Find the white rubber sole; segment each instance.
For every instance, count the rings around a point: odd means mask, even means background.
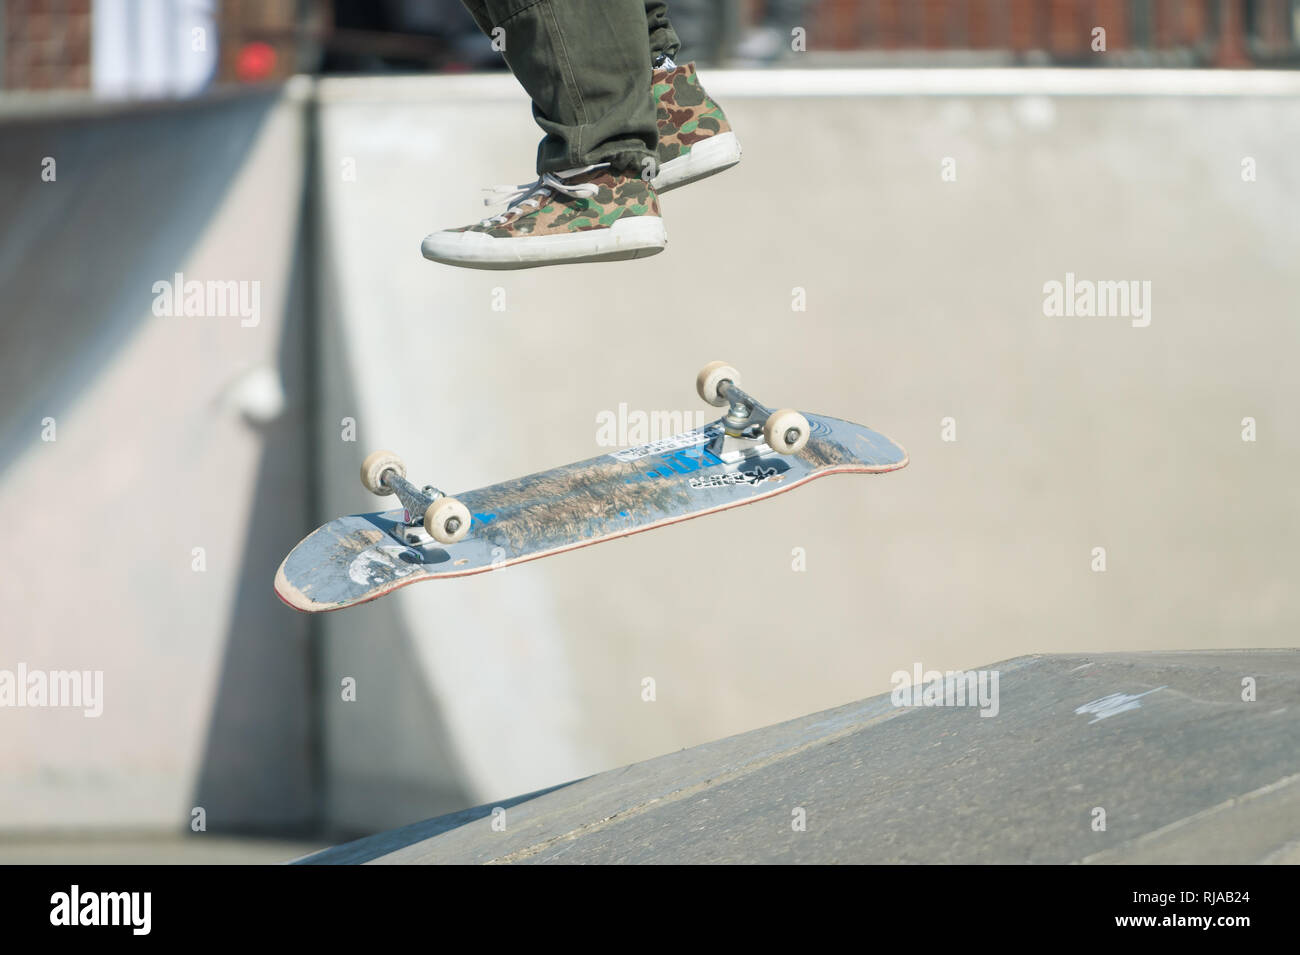
[[[657,175],[652,181],[652,185],[660,194],[726,170],[740,161],[742,153],[740,142],[733,131],[718,134],[693,145],[690,152],[685,155],[662,164]]]
[[[421,247],[422,254],[430,260],[454,266],[488,270],[512,270],[552,265],[625,260],[651,256],[662,251],[668,241],[661,216],[642,215],[619,219],[609,227],[569,233],[511,238],[498,238],[475,232],[438,232],[425,237]]]

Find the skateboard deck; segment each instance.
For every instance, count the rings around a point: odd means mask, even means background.
[[[723,430],[722,421],[668,438],[456,495],[472,515],[468,534],[456,543],[442,545],[425,536],[421,543],[408,543],[403,509],[346,516],[333,520],[311,533],[288,554],[276,574],[275,592],[288,605],[304,612],[332,611],[368,602],[411,583],[482,573],[769,498],[826,475],[841,473],[882,473],[906,466],[907,453],[890,439],[863,426],[831,417],[806,413],[810,432],[805,446],[793,455],[767,451],[728,463],[709,449]]]

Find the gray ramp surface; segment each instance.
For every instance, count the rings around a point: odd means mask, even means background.
[[[633,863],[1244,863],[1300,861],[1300,652],[1272,650],[1031,656],[992,665],[998,673],[996,715],[982,717],[978,706],[896,707],[888,694],[660,757],[540,792],[456,813],[334,847],[302,859],[303,863],[473,863],[506,862]],[[1252,680],[1255,700],[1244,700]]]

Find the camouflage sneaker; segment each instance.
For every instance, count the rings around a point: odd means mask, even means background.
[[[657,106],[659,138],[657,176],[651,181],[659,193],[717,174],[741,161],[741,146],[723,111],[701,86],[693,63],[677,66],[668,61],[667,68],[655,68],[652,74],[652,87]]]
[[[667,244],[655,188],[638,176],[612,172],[606,163],[542,176],[537,182],[518,187],[506,187],[496,201],[508,201],[505,212],[464,228],[433,233],[423,239],[422,254],[430,260],[463,267],[498,270],[528,268],[554,264],[622,260],[657,254]]]

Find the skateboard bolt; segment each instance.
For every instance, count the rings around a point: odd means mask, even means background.
[[[453,534],[457,532],[461,525],[460,518],[452,517],[445,522],[444,527],[449,534]]]
[[[796,428],[790,428],[785,433],[785,438],[786,442],[792,445],[797,442],[801,434],[800,430]]]

